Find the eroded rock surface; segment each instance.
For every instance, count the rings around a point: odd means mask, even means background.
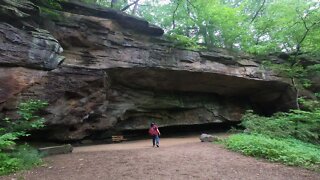
[[[38,15],[39,22],[28,22],[31,27],[24,30],[20,23],[0,22],[0,66],[9,66],[13,68],[2,67],[4,73],[0,73],[0,79],[8,81],[0,85],[0,101],[3,112],[9,111],[14,103],[21,99],[40,99],[47,100],[50,104],[46,111],[47,125],[45,131],[45,138],[56,140],[78,140],[86,138],[94,138],[97,133],[101,137],[108,137],[115,133],[127,130],[140,130],[147,129],[151,121],[155,121],[161,127],[185,125],[220,123],[240,120],[244,112],[248,109],[253,109],[258,112],[267,114],[295,107],[295,92],[289,81],[275,74],[260,67],[253,57],[234,53],[221,49],[216,49],[205,52],[192,51],[176,48],[169,42],[162,38],[163,30],[150,24],[143,20],[109,9],[96,8],[77,3],[63,2],[64,11],[47,10]],[[21,66],[26,68],[16,69]]]
[[[1,40],[0,49],[0,65],[5,66],[20,66],[32,68],[43,69],[55,69],[64,59],[64,57],[59,55],[63,50],[58,41],[51,36],[49,32],[41,29],[34,29],[31,31],[27,31],[16,28],[11,25],[6,23],[0,22],[0,42]]]

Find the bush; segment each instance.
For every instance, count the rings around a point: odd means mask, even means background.
[[[172,35],[167,35],[167,39],[174,42],[174,46],[176,47],[185,48],[191,50],[199,50],[205,48],[197,44],[196,40],[192,38],[189,38],[189,37],[177,34],[170,34]]]
[[[251,156],[267,159],[274,162],[281,162],[287,165],[291,165],[304,167],[314,169],[320,169],[320,146],[314,145],[297,140],[293,139],[285,139],[273,138],[265,135],[257,134],[237,134],[229,137],[225,142],[227,148],[235,151],[240,152],[246,155]]]
[[[307,111],[315,111],[315,110],[320,108],[320,101],[308,99],[302,98],[298,98],[298,101],[300,105],[300,108]]]
[[[316,109],[311,112],[298,110],[294,110],[288,113],[278,113],[271,117],[263,117],[252,113],[252,111],[249,111],[243,116],[241,125],[245,127],[249,133],[254,133],[263,134],[267,135],[271,137],[288,138],[295,138],[305,142],[308,142],[316,144],[320,144],[320,109]]]
[[[24,136],[29,136],[28,131],[41,128],[44,126],[44,119],[34,114],[48,104],[42,101],[36,100],[31,100],[19,104],[17,113],[20,115],[20,118],[12,120],[13,119],[5,118],[0,122],[0,125],[4,128],[0,128],[0,175],[10,173],[20,169],[28,168],[37,164],[41,162],[40,156],[37,151],[26,145],[22,146],[17,146],[15,141]]]
[[[20,168],[27,169],[28,169],[32,167],[41,163],[42,162],[41,158],[42,156],[38,151],[38,150],[32,147],[27,144],[23,144],[25,145],[21,145],[16,148],[16,151],[15,151],[10,154],[12,158],[13,157],[16,158],[22,161],[22,163],[20,163],[24,166]]]
[[[0,175],[2,175],[17,171],[21,165],[21,161],[17,158],[14,158],[5,153],[1,152],[0,153]]]
[[[27,145],[23,145],[16,147],[12,152],[8,152],[4,153],[5,152],[0,152],[0,175],[3,175],[14,172],[18,170],[24,169],[28,169],[32,167],[41,163],[42,163],[41,156],[36,149],[33,148]]]

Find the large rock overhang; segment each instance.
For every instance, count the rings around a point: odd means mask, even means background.
[[[277,81],[268,81],[257,79],[251,79],[223,74],[204,72],[192,72],[188,71],[164,69],[138,67],[140,68],[117,68],[106,70],[111,77],[113,83],[121,84],[132,88],[139,89],[174,91],[189,92],[208,93],[212,93],[224,96],[257,96],[263,92],[270,91],[264,95],[271,95],[269,98],[261,99],[261,101],[273,101],[281,96],[281,95],[289,85],[285,83]]]
[[[202,72],[194,72],[178,70],[142,67],[138,68],[117,68],[106,70],[111,79],[112,84],[118,84],[135,89],[140,89],[154,91],[181,92],[185,92],[202,93],[206,94],[210,93],[221,96],[247,99],[248,103],[252,103],[263,113],[273,113],[280,110],[287,111],[295,106],[294,99],[290,98],[295,92],[293,88],[288,83],[274,80],[265,80],[254,78],[239,77],[220,73]]]
[[[62,54],[67,58],[62,66],[98,70],[104,70],[110,75],[113,84],[116,83],[135,89],[144,89],[155,91],[187,92],[202,93],[210,93],[227,97],[245,97],[262,111],[269,114],[278,111],[285,111],[296,108],[295,91],[289,80],[278,76],[272,72],[264,69],[258,64],[254,62],[254,58],[246,55],[240,55],[236,53],[221,49],[214,49],[210,51],[198,51],[175,48],[169,42],[157,37],[162,35],[161,29],[153,26],[143,19],[133,17],[114,10],[87,6],[77,2],[69,1],[61,4],[68,13],[59,13],[68,20],[68,25],[63,22],[55,22],[54,26],[49,27],[49,31],[51,31],[62,44],[67,44],[66,51]],[[142,29],[131,24],[136,21],[136,24],[143,24]],[[63,33],[62,30],[76,33]],[[133,19],[132,23],[124,23]]]

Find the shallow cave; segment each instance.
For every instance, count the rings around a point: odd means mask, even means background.
[[[151,68],[114,68],[114,69],[106,71],[110,78],[113,88],[117,87],[125,87],[134,90],[150,91],[156,94],[159,92],[172,94],[178,96],[183,96],[192,97],[196,95],[210,97],[214,96],[223,100],[231,100],[235,102],[240,101],[245,102],[258,114],[268,116],[280,111],[286,111],[296,108],[296,93],[295,89],[285,82],[265,79],[261,79],[249,78],[245,76],[241,77],[224,74],[200,72],[194,72],[183,70],[170,70]]]
[[[229,131],[229,130],[233,128],[237,128],[237,129],[241,128],[239,125],[240,122],[226,122],[222,123],[212,123],[208,124],[186,125],[179,125],[164,127],[159,127],[159,129],[161,133],[161,137],[177,137],[181,136],[198,135],[200,136],[203,133],[211,134],[218,133],[225,133]],[[127,130],[120,132],[129,140],[133,140],[140,139],[149,138],[148,131],[148,129],[143,129],[141,130]]]

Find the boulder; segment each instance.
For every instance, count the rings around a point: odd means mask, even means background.
[[[201,134],[200,138],[201,142],[210,142],[219,141],[222,139],[220,138],[219,137],[207,134]]]
[[[58,146],[54,146],[39,148],[38,150],[40,153],[46,156],[62,154],[65,154],[72,153],[73,149],[72,145],[71,144],[67,144],[65,145]]]

